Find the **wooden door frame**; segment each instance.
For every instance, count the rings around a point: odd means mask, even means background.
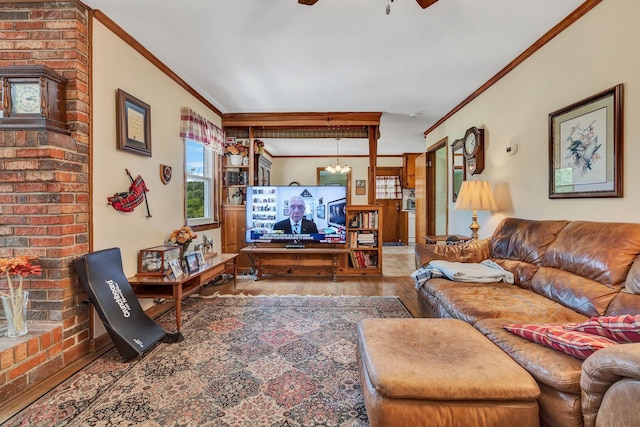
[[[427,235],[432,235],[436,234],[436,222],[435,215],[436,211],[434,207],[436,199],[435,190],[436,173],[435,162],[436,151],[443,148],[445,149],[445,155],[447,156],[446,163],[448,166],[449,162],[449,154],[447,149],[448,143],[448,137],[445,137],[427,148],[427,166],[426,187],[427,191],[426,202],[426,216],[427,220],[426,224],[427,230]],[[448,192],[449,188],[448,177],[448,168],[445,172],[447,179],[447,196],[445,226],[448,233]]]
[[[383,166],[378,168],[370,174],[374,177],[371,186],[373,191],[374,199],[374,205],[376,200],[375,198],[376,192],[376,176],[396,176],[400,179],[401,188],[403,188],[403,167],[399,166]],[[396,227],[396,236],[402,239],[404,232],[401,222],[402,214],[401,208],[402,202],[402,196],[401,194],[400,203],[400,208],[398,211],[398,223]],[[383,239],[385,242],[389,242],[393,240],[391,240],[385,237],[383,232]],[[386,227],[389,224],[385,219]],[[397,241],[395,238],[393,241]]]

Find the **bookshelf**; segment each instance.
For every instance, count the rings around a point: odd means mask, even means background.
[[[347,261],[342,269],[340,273],[346,275],[382,275],[382,207],[375,205],[362,205],[360,206],[347,206],[346,211],[346,225],[347,247],[349,250]]]

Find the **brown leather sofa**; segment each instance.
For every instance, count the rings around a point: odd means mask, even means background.
[[[637,400],[640,395],[640,343],[622,344],[596,351],[584,361],[524,339],[505,330],[502,325],[510,323],[578,323],[595,316],[613,316],[623,314],[640,314],[640,295],[629,292],[632,287],[627,281],[634,281],[636,290],[640,281],[640,224],[553,220],[541,221],[507,218],[500,223],[491,238],[460,245],[433,245],[417,244],[415,250],[417,267],[436,259],[476,263],[489,258],[514,274],[516,284],[496,283],[483,284],[457,282],[441,278],[432,278],[416,290],[423,316],[461,319],[471,324],[528,371],[540,387],[539,407],[542,426],[640,426],[640,413],[637,409]]]

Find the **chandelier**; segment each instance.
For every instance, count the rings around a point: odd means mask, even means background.
[[[336,138],[336,162],[329,165],[324,169],[330,173],[347,173],[351,168],[347,165],[341,162],[339,158],[339,142],[340,138]]]

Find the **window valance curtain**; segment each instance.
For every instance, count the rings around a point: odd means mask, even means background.
[[[209,147],[217,153],[222,154],[224,147],[224,133],[222,129],[207,119],[203,117],[194,111],[187,107],[181,107],[181,123],[180,134],[181,138],[188,139],[201,143]]]
[[[398,176],[376,176],[376,199],[402,199],[402,190],[400,180]]]

